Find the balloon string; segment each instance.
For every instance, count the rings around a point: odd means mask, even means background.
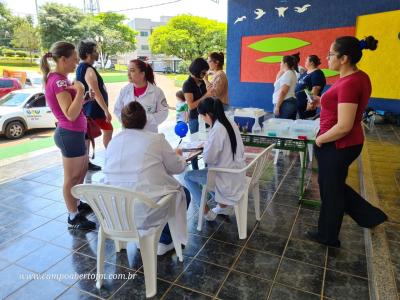
[[[179,147],[179,146],[181,143],[183,139],[182,137],[179,142],[177,147]]]

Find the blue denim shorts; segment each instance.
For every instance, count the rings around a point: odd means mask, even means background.
[[[85,132],[74,131],[59,127],[57,127],[54,134],[54,141],[57,146],[61,151],[63,156],[69,158],[79,157],[86,155]]]

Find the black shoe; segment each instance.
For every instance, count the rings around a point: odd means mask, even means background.
[[[96,229],[96,223],[93,222],[88,220],[87,219],[85,216],[79,214],[75,216],[75,217],[72,221],[68,215],[68,225],[69,223],[68,229],[88,230],[92,230]]]
[[[92,208],[86,203],[81,201],[80,202],[80,203],[77,208],[78,208],[78,210],[79,214],[83,215],[87,215],[93,212]]]
[[[311,230],[306,232],[307,237],[312,241],[316,242],[323,245],[333,247],[339,248],[341,245],[340,241],[338,239],[336,242],[332,243],[328,243],[321,240],[317,231],[311,231]]]
[[[88,170],[91,171],[100,171],[102,168],[99,166],[94,164],[89,161],[88,166]]]

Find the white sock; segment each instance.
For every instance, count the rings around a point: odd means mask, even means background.
[[[77,211],[75,212],[69,212],[69,217],[71,221],[75,219],[75,218],[78,214],[80,212]]]

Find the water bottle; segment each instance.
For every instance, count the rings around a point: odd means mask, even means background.
[[[252,132],[253,134],[257,134],[261,133],[261,127],[259,123],[258,118],[256,118],[255,122],[252,128]]]

